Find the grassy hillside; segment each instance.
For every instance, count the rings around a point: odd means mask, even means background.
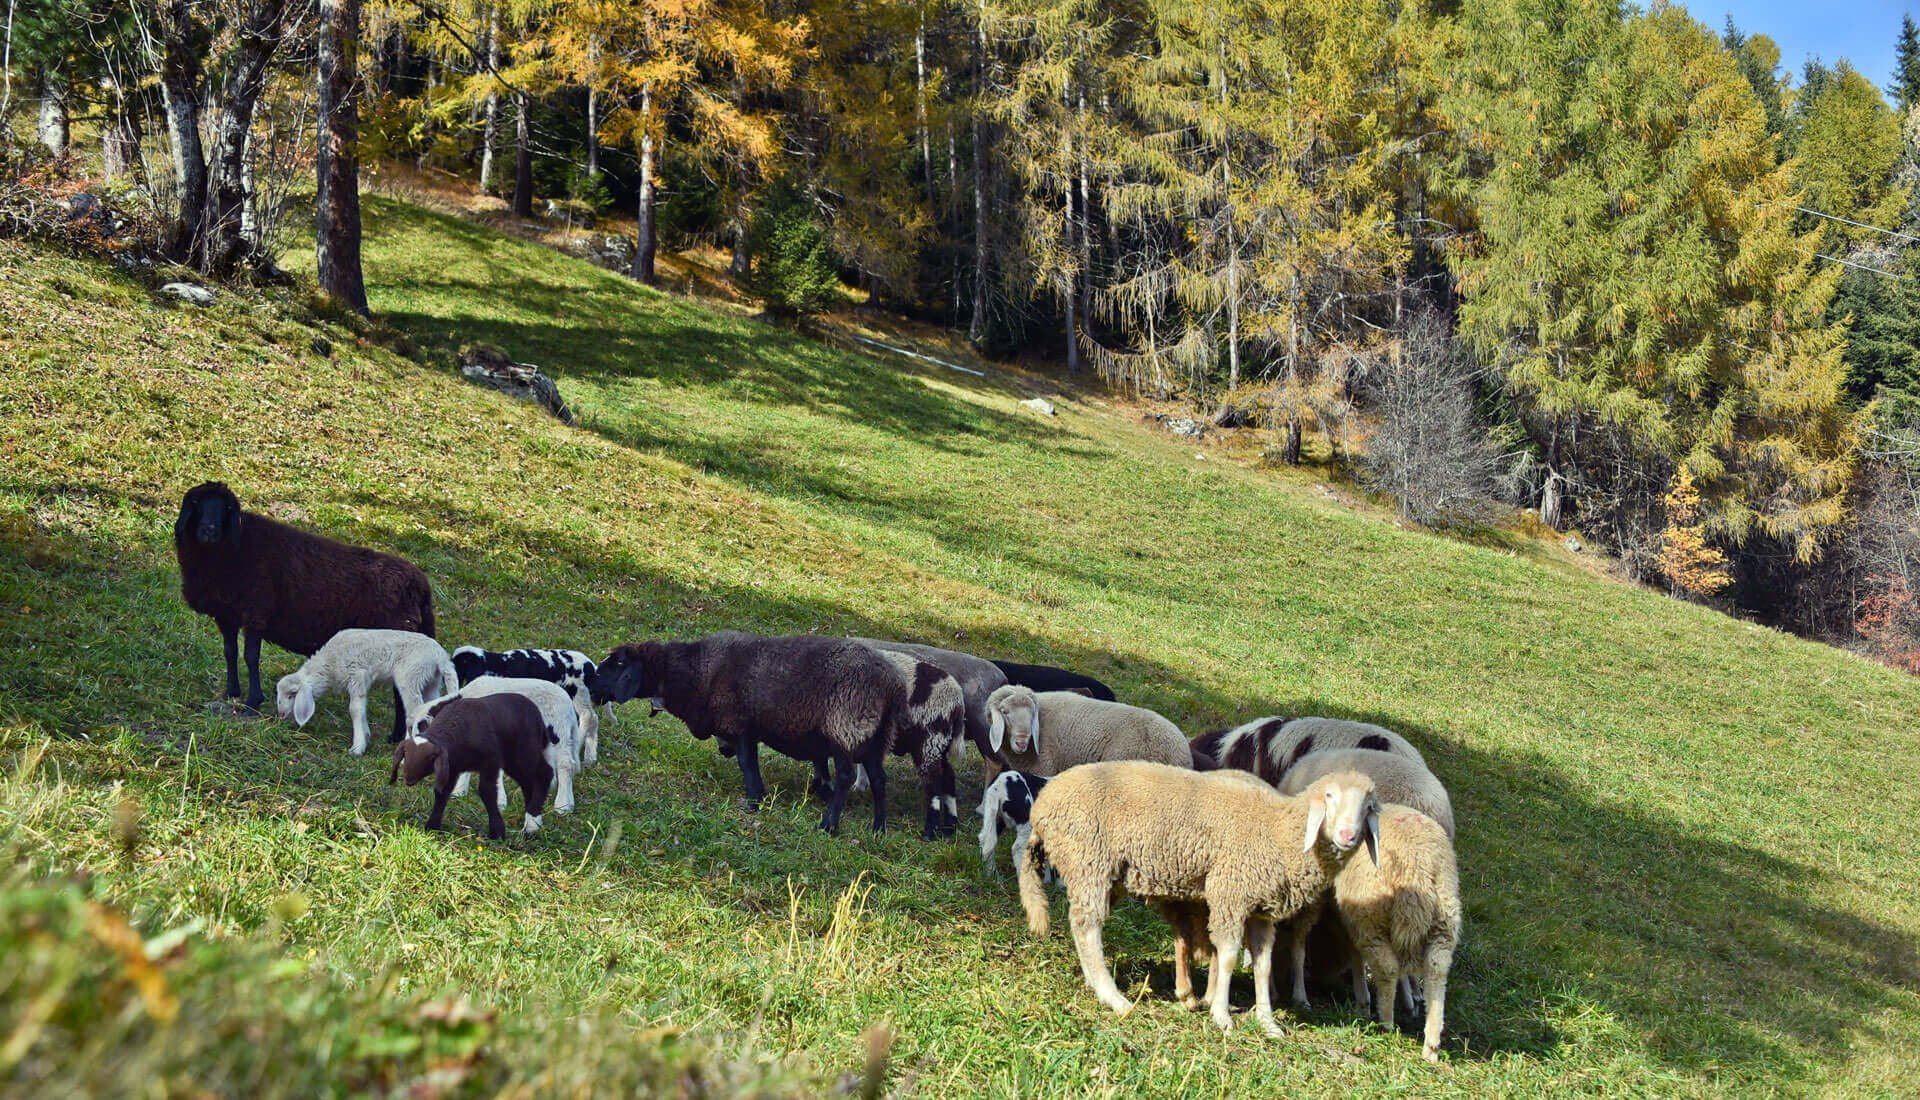
[[[0,244],[0,755],[34,759],[0,787],[0,829],[20,873],[127,911],[139,929],[269,949],[357,1006],[461,992],[500,1014],[491,1082],[575,1014],[649,1052],[640,1077],[692,1057],[715,1059],[714,1088],[859,1074],[869,1026],[891,1022],[891,1085],[920,1091],[1223,1095],[1307,1091],[1901,1092],[1920,1041],[1920,909],[1915,680],[1834,651],[1515,553],[1438,539],[1327,503],[1310,484],[1211,460],[1091,403],[1067,400],[1052,421],[1023,410],[1010,384],[837,351],[412,206],[370,203],[367,262],[374,308],[430,351],[484,339],[555,372],[582,420],[575,429],[366,342],[295,303],[225,296],[208,312],[170,306],[107,267]],[[221,712],[218,634],[180,604],[168,537],[180,492],[205,476],[228,480],[252,508],[412,557],[434,578],[448,644],[560,644],[601,652],[623,640],[728,627],[889,635],[1077,668],[1196,731],[1261,714],[1325,713],[1381,720],[1414,739],[1455,794],[1468,927],[1451,994],[1446,1065],[1426,1068],[1414,1039],[1361,1025],[1345,1005],[1322,1007],[1280,1041],[1244,1024],[1225,1037],[1169,1000],[1169,938],[1155,917],[1123,905],[1108,936],[1122,986],[1156,992],[1119,1020],[1085,993],[1066,935],[1030,942],[1009,882],[981,878],[971,840],[922,844],[906,797],[897,831],[876,839],[856,811],[837,840],[814,832],[801,767],[771,758],[775,803],[756,817],[740,811],[738,771],[673,721],[628,707],[581,784],[580,812],[532,838],[487,845],[476,806],[456,807],[452,836],[422,834],[427,792],[386,787],[384,761],[348,757],[344,701],[330,698],[306,730]],[[115,810],[130,795],[144,825],[138,845],[116,841]],[[23,1011],[0,996],[0,1037]],[[297,662],[269,649],[269,678]]]

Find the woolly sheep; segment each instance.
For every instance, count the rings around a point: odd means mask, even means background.
[[[276,703],[279,716],[292,719],[302,728],[312,719],[318,696],[344,689],[348,694],[353,731],[352,754],[365,754],[369,737],[366,708],[368,689],[381,682],[391,683],[400,698],[403,715],[418,716],[424,703],[459,689],[455,668],[443,647],[434,639],[418,632],[377,629],[347,629],[338,632],[297,670],[282,677],[276,684]]]
[[[1034,692],[1026,687],[1011,685],[996,690],[989,698],[989,745],[1015,769],[1053,777],[1076,765],[1099,761],[1146,760],[1190,769],[1194,757],[1186,738],[1171,721],[1148,709],[1090,698],[1071,692]]]
[[[1050,666],[1025,664],[995,659],[992,663],[1005,675],[1007,683],[1028,687],[1036,691],[1080,691],[1092,698],[1114,702],[1117,698],[1111,688],[1093,677]]]
[[[954,677],[932,664],[901,652],[882,651],[882,655],[894,666],[908,692],[906,706],[896,710],[889,740],[891,752],[914,759],[928,807],[922,839],[953,835],[957,830],[956,778],[950,755],[965,735],[964,692]],[[816,760],[817,776],[825,764]]]
[[[1371,749],[1404,755],[1424,765],[1424,760],[1418,750],[1397,733],[1371,723],[1318,717],[1292,718],[1277,716],[1253,720],[1231,730],[1208,733],[1194,739],[1191,748],[1195,761],[1204,757],[1220,768],[1248,771],[1276,785],[1296,760],[1318,750],[1341,748]]]
[[[1320,896],[1363,841],[1376,860],[1379,804],[1370,779],[1350,772],[1326,777],[1304,797],[1290,798],[1247,778],[1147,762],[1127,761],[1086,764],[1054,777],[1033,804],[1028,856],[1019,873],[1020,897],[1034,935],[1045,936],[1048,925],[1047,897],[1039,874],[1042,860],[1060,875],[1068,897],[1070,921],[1084,977],[1101,1001],[1122,1014],[1132,1007],[1118,989],[1104,959],[1101,936],[1115,885],[1149,901],[1206,904],[1214,965],[1209,976],[1208,1000],[1215,1025],[1230,1030],[1227,974],[1245,936],[1253,955],[1257,1020],[1271,1035],[1280,1032],[1269,1002],[1274,921],[1288,918]]]
[[[302,656],[310,656],[343,628],[376,628],[416,631],[431,637],[436,633],[430,582],[419,568],[398,557],[343,543],[282,524],[266,516],[243,510],[237,496],[222,482],[205,482],[186,492],[173,530],[183,598],[191,610],[213,618],[223,635],[227,698],[240,697],[237,669],[238,634],[244,629],[249,682],[244,706],[255,711],[264,701],[259,676],[259,648],[263,640]],[[396,690],[392,740],[399,740],[405,729],[404,709]]]
[[[565,689],[550,681],[530,678],[482,677],[444,698],[428,705],[422,715],[412,723],[412,737],[424,736],[440,711],[454,699],[482,698],[502,694],[522,695],[532,701],[560,740],[560,750],[557,756],[555,810],[560,813],[571,813],[575,807],[574,778],[582,764],[582,727],[592,716],[591,702],[568,694]],[[471,787],[472,772],[460,773],[452,794],[463,797]],[[505,793],[501,791],[498,795],[504,805]]]
[[[543,679],[555,682],[579,698],[587,699],[587,687],[596,669],[596,663],[584,653],[575,650],[522,648],[505,651],[492,651],[466,644],[451,652],[454,665],[463,685],[483,676]],[[598,720],[583,731],[583,763],[590,764],[597,762]],[[606,708],[607,721],[614,722],[614,708],[609,704]]]
[[[441,829],[455,774],[479,773],[491,839],[503,839],[505,794],[500,779],[502,770],[522,788],[525,810],[523,834],[538,832],[548,790],[559,767],[560,738],[535,703],[522,694],[507,692],[491,696],[449,699],[424,736],[406,738],[394,748],[390,786],[405,772],[406,785],[413,786],[428,774],[435,775],[435,804],[424,827],[433,830]]]
[[[1372,978],[1374,1006],[1384,1026],[1394,1027],[1395,986],[1410,975],[1419,977],[1427,1001],[1422,1057],[1436,1062],[1443,1028],[1448,973],[1461,936],[1462,912],[1455,852],[1445,829],[1435,819],[1410,807],[1388,803],[1381,812],[1378,867],[1364,860],[1353,860],[1333,879],[1333,903],[1356,957],[1353,963],[1357,992],[1363,967]],[[1295,926],[1295,960],[1298,965],[1308,924],[1304,914]]]
[[[983,819],[979,835],[982,863],[990,875],[997,875],[995,854],[1001,830],[1012,827],[1015,831],[1012,847],[1012,858],[1016,873],[1025,859],[1029,841],[1031,808],[1034,799],[1049,781],[1046,776],[1010,770],[1001,773],[986,788],[977,812]]]
[[[987,701],[992,692],[1008,683],[1006,676],[994,663],[968,653],[913,643],[862,638],[854,640],[882,651],[902,653],[927,662],[950,673],[961,686],[965,699],[968,738],[986,761],[989,778],[1003,766],[989,746],[989,721]]]
[[[856,763],[864,765],[873,781],[875,831],[885,830],[885,760],[896,715],[908,707],[909,690],[893,663],[875,649],[854,640],[804,635],[770,637],[724,632],[691,641],[650,642],[620,647],[600,663],[590,689],[594,704],[648,698],[682,721],[696,739],[718,738],[723,747],[733,746],[743,777],[749,809],[758,809],[766,791],[757,760],[762,742],[787,756],[816,764],[816,773],[831,759],[835,778],[820,828],[836,833]]]

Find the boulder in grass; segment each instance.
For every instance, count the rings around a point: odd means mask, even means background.
[[[546,409],[563,423],[571,425],[575,419],[561,396],[556,383],[536,365],[515,362],[501,349],[487,344],[475,344],[464,347],[460,354],[460,371],[466,378],[525,400],[531,401]]]
[[[1043,398],[1035,397],[1020,402],[1023,406],[1046,416],[1052,417],[1058,415],[1052,403]]]
[[[215,301],[215,292],[209,288],[195,284],[182,282],[175,282],[162,285],[161,292],[185,302],[202,307],[210,306]]]

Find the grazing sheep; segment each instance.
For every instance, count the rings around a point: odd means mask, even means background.
[[[950,752],[965,735],[965,708],[963,691],[955,678],[938,667],[901,652],[881,651],[881,655],[895,667],[908,691],[907,706],[895,711],[890,744],[893,753],[914,759],[928,805],[922,839],[953,835],[957,830],[956,780]],[[816,778],[824,771],[825,760],[815,759]]]
[[[539,709],[548,725],[561,739],[556,766],[555,812],[570,813],[575,808],[574,777],[580,769],[583,757],[583,730],[593,715],[591,701],[583,696],[570,695],[560,685],[542,679],[495,677],[488,676],[476,679],[445,698],[429,704],[411,726],[414,738],[424,736],[443,708],[455,699],[491,697],[495,695],[510,694],[526,697]],[[471,773],[461,773],[452,793],[457,796],[466,794],[471,781]]]
[[[1110,687],[1095,678],[1050,666],[1025,664],[995,659],[992,663],[1005,675],[1007,683],[1027,687],[1037,691],[1079,691],[1092,698],[1105,701],[1116,701],[1116,696]]]
[[[1042,859],[1062,878],[1083,975],[1101,1001],[1122,1014],[1133,1007],[1117,988],[1104,958],[1101,937],[1115,885],[1152,903],[1204,903],[1213,958],[1208,994],[1213,1021],[1229,1030],[1228,975],[1244,936],[1253,956],[1257,1020],[1268,1033],[1279,1033],[1269,1001],[1274,921],[1286,919],[1321,895],[1363,841],[1376,860],[1379,802],[1367,777],[1346,773],[1326,777],[1304,797],[1290,798],[1244,777],[1138,761],[1086,764],[1054,777],[1033,804],[1028,855],[1019,873],[1020,896],[1033,933],[1044,937],[1048,927],[1048,902],[1039,871]]]
[[[1372,978],[1374,1006],[1386,1028],[1394,1025],[1395,987],[1410,975],[1420,977],[1426,1000],[1423,1058],[1436,1062],[1443,1026],[1448,973],[1461,936],[1462,912],[1455,853],[1446,830],[1435,819],[1410,807],[1387,803],[1380,816],[1379,865],[1353,859],[1333,880],[1333,902],[1356,957],[1353,963],[1357,990],[1363,965]]]
[[[990,746],[987,700],[991,693],[1008,682],[1006,676],[994,663],[970,654],[913,643],[857,638],[852,639],[882,651],[902,653],[934,665],[952,675],[961,686],[965,699],[968,737],[985,760],[989,779],[1004,765]]]
[[[548,723],[540,708],[524,695],[508,692],[488,696],[446,699],[424,736],[407,737],[394,749],[390,786],[404,773],[407,786],[413,786],[430,773],[435,776],[435,802],[425,828],[442,830],[445,808],[454,788],[454,776],[476,772],[480,775],[481,797],[489,817],[489,839],[505,838],[502,810],[506,801],[500,778],[502,770],[522,789],[525,808],[523,834],[538,832],[547,794],[556,773],[563,748],[560,736]]]
[[[1248,771],[1276,785],[1295,761],[1314,751],[1339,748],[1370,749],[1404,755],[1424,765],[1420,752],[1398,734],[1377,725],[1349,720],[1316,717],[1291,719],[1277,716],[1257,719],[1230,730],[1208,733],[1194,739],[1191,746],[1197,760],[1201,755],[1213,761],[1220,768]]]
[[[403,559],[302,531],[256,513],[243,511],[236,495],[221,482],[206,482],[186,492],[173,532],[185,603],[194,611],[212,617],[222,632],[227,675],[225,693],[230,698],[241,696],[237,672],[237,635],[244,629],[249,683],[244,705],[255,711],[264,700],[259,678],[259,648],[263,639],[298,655],[310,656],[342,629],[369,628],[415,631],[431,637],[436,634],[430,583],[422,571]],[[396,689],[394,726],[390,739],[397,741],[405,731],[404,707]]]
[[[1451,802],[1445,787],[1424,765],[1407,756],[1370,749],[1319,750],[1300,758],[1277,785],[1282,794],[1294,795],[1311,786],[1319,777],[1339,771],[1354,771],[1372,778],[1382,802],[1411,808],[1438,823],[1450,843],[1456,834]],[[1293,1003],[1301,1007],[1307,1006],[1306,972],[1308,940],[1322,912],[1318,904],[1291,921],[1290,946]],[[1356,997],[1364,1002],[1365,986],[1356,956],[1354,974]],[[1408,999],[1411,1004],[1411,986],[1408,982]]]
[[[1048,777],[1030,773],[1009,770],[1001,773],[986,789],[977,812],[983,819],[979,837],[983,865],[990,875],[997,875],[995,854],[1001,830],[1007,828],[1015,829],[1012,858],[1016,873],[1026,858],[1030,829],[1030,814],[1033,800],[1048,782]]]
[[[417,716],[425,702],[456,691],[459,685],[452,661],[438,641],[423,634],[409,631],[353,628],[341,631],[315,652],[299,669],[280,678],[275,689],[278,714],[304,727],[314,714],[317,698],[332,690],[347,690],[353,729],[352,754],[365,754],[369,737],[366,710],[367,693],[376,683],[390,682],[401,699],[402,713]]]
[[[996,690],[989,698],[989,745],[1016,769],[1054,777],[1076,765],[1099,761],[1146,760],[1190,769],[1194,758],[1187,739],[1171,721],[1148,709],[1093,699],[1071,692],[1034,692],[1026,687],[1011,685]]]
[[[690,641],[624,645],[600,662],[590,689],[594,704],[648,698],[684,722],[696,739],[719,738],[723,747],[732,746],[741,769],[749,808],[757,810],[766,792],[757,757],[761,743],[800,761],[834,764],[833,786],[819,827],[836,833],[857,763],[872,777],[875,831],[885,830],[886,818],[884,760],[898,715],[908,710],[910,690],[896,666],[879,651],[857,641],[807,635],[767,637],[725,632]]]
[[[497,677],[546,680],[558,684],[580,703],[582,764],[597,763],[599,722],[589,698],[587,686],[596,668],[595,663],[582,652],[559,649],[519,649],[497,652],[471,646],[462,646],[453,651],[452,660],[461,684],[466,685],[481,677]],[[612,706],[607,706],[607,715],[612,720]]]

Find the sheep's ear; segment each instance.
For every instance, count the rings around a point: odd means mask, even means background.
[[[194,501],[190,493],[183,501],[180,512],[176,520],[174,531],[176,539],[184,539],[190,537],[192,530],[191,519]]]
[[[1033,751],[1038,754],[1040,747],[1040,719],[1037,698],[1030,712],[1030,738]]]
[[[996,754],[1000,752],[1004,741],[1006,724],[1003,716],[997,708],[990,708],[989,744],[992,751]]]
[[[433,767],[436,783],[436,790],[450,789],[453,781],[449,756],[439,744],[430,742],[427,751],[431,752],[434,762]]]
[[[404,739],[399,743],[395,745],[392,760],[392,768],[389,780],[389,786],[396,785],[405,755],[406,743]]]
[[[293,716],[297,726],[302,728],[313,718],[316,708],[316,704],[312,685],[308,683],[303,683],[294,701]]]
[[[1326,808],[1322,799],[1314,797],[1311,801],[1309,814],[1307,819],[1302,852],[1312,852],[1326,816]]]
[[[1367,849],[1375,867],[1379,867],[1379,808],[1370,798],[1366,811],[1364,823],[1364,833]]]

